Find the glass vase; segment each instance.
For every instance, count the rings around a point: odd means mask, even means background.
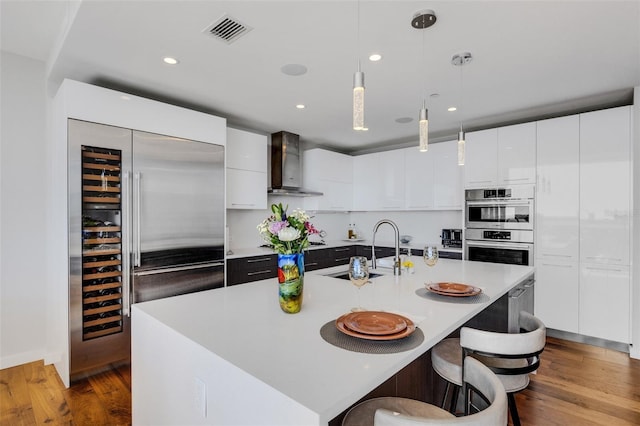
[[[295,254],[278,254],[278,272],[279,294],[279,301],[281,309],[287,313],[296,313],[300,311],[302,303],[303,295],[304,267],[304,253],[297,253]]]

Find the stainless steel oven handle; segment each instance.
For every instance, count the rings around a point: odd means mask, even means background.
[[[467,247],[480,247],[499,248],[520,249],[524,249],[528,250],[532,248],[533,244],[524,244],[508,242],[496,242],[474,241],[467,241]]]
[[[532,200],[522,199],[487,199],[483,200],[470,200],[466,201],[467,207],[478,206],[489,206],[493,205],[498,206],[529,206],[532,204]]]
[[[137,272],[134,273],[135,276],[144,276],[160,274],[201,269],[220,266],[224,266],[224,262],[209,262],[211,263],[206,263],[187,265],[167,268],[159,269]]]

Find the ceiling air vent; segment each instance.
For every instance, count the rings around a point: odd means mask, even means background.
[[[252,27],[245,25],[236,19],[226,14],[202,31],[207,33],[215,38],[228,44],[230,44],[245,34],[252,30]]]

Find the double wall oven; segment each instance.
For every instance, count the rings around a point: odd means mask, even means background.
[[[465,258],[468,260],[509,264],[532,266],[534,257],[534,185],[524,185],[507,188],[489,189],[474,189],[465,191]],[[506,309],[508,313],[507,331],[516,334],[519,330],[519,311],[525,311],[534,314],[534,291],[535,278],[532,276],[509,291],[505,302],[499,303],[496,309]]]
[[[465,259],[509,264],[532,265],[534,256],[533,248],[534,238],[534,188],[531,184],[507,188],[475,189],[465,190]]]

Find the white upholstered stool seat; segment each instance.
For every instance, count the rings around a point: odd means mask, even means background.
[[[539,355],[543,351],[546,341],[546,328],[540,320],[527,312],[522,311],[519,315],[519,323],[522,333],[502,333],[492,332],[463,327],[460,331],[460,339],[446,339],[436,345],[432,350],[432,365],[437,374],[447,381],[447,387],[442,403],[444,408],[451,383],[456,387],[451,398],[450,410],[454,411],[457,400],[457,391],[462,385],[463,380],[461,367],[463,358],[468,356],[477,359],[487,366],[495,373],[502,383],[507,393],[514,426],[520,425],[515,399],[513,394],[526,388],[529,384],[529,373],[533,372],[539,367]]]
[[[350,410],[345,418],[342,426],[370,426],[374,424],[374,418],[375,412],[379,409],[383,409],[409,416],[436,419],[440,419],[455,418],[455,416],[447,411],[436,406],[419,401],[405,398],[393,397],[380,397],[371,399],[357,405]]]
[[[462,386],[462,371],[461,367],[462,351],[459,338],[450,338],[441,342],[432,349],[432,365],[437,374],[446,380],[458,386]],[[529,383],[529,377],[527,374],[519,375],[505,375],[497,374],[497,376],[502,382],[507,393],[517,392],[526,388]],[[498,359],[485,357],[478,355],[473,355],[473,357],[479,360],[484,364],[490,367],[504,367],[509,368],[522,367],[526,367],[527,363],[526,360],[518,359]]]
[[[468,391],[465,400],[469,403],[468,407],[473,406],[474,396],[484,402],[485,407],[478,412],[461,417],[456,417],[450,413],[431,404],[406,398],[390,397],[373,398],[362,402],[350,409],[343,420],[342,426],[416,426],[421,425],[428,426],[443,425],[486,426],[507,426],[507,395],[501,382],[491,370],[475,359],[467,358],[464,363],[465,379],[466,387]]]

